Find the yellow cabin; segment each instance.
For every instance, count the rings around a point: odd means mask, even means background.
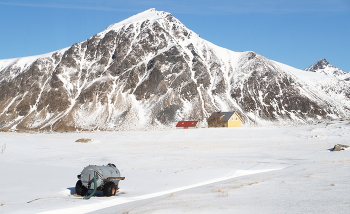
[[[242,120],[238,114],[236,113],[238,112],[213,112],[211,116],[208,119],[208,128],[217,127],[240,127],[242,124]]]

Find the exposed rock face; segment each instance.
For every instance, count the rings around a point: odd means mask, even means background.
[[[327,117],[327,114],[332,113],[328,108],[323,108],[328,104],[325,102],[318,102],[312,99],[299,88],[304,88],[303,83],[294,78],[277,66],[272,63],[267,59],[254,53],[249,53],[242,62],[241,68],[240,72],[247,74],[245,77],[239,77],[236,81],[232,83],[231,96],[232,98],[236,98],[238,105],[242,108],[245,113],[253,113],[257,111],[258,116],[266,120],[290,119],[294,117],[296,112],[299,118],[301,114],[305,118],[312,118],[317,116],[322,117]]]
[[[336,144],[332,150],[333,151],[339,151],[344,150],[350,147],[347,145],[340,144]]]
[[[6,60],[0,60],[0,130],[5,131],[12,129],[19,130],[50,131],[102,130],[142,129],[163,126],[173,126],[177,120],[197,120],[204,121],[213,111],[238,111],[246,124],[258,122],[285,123],[303,123],[335,117],[349,116],[350,90],[348,82],[334,78],[323,79],[317,74],[304,77],[305,71],[298,70],[268,59],[254,52],[234,52],[216,46],[202,39],[196,34],[188,29],[169,13],[161,12],[151,9],[109,27],[104,31],[80,43],[75,44],[68,48],[40,56]]]

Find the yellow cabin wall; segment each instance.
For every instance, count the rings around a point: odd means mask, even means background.
[[[240,127],[242,124],[241,118],[237,115],[239,114],[234,113],[233,115],[228,122],[228,127]],[[237,121],[236,119],[237,117]]]
[[[221,121],[208,122],[208,128],[215,127],[238,127],[242,126],[242,121],[240,117],[239,117],[237,113],[234,113],[230,119],[231,120],[225,121],[223,121],[219,122]],[[237,117],[237,121],[236,119]]]

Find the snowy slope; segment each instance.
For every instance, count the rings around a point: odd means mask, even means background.
[[[302,124],[349,116],[350,96],[350,83],[343,79],[321,76],[317,73],[302,71],[268,59],[254,52],[235,52],[217,46],[201,38],[169,13],[150,9],[108,27],[103,31],[84,41],[58,51],[40,56],[6,60],[0,60],[0,129],[4,131],[13,130],[38,131],[124,130],[156,129],[171,127],[179,120],[199,120],[202,126],[206,126],[206,119],[213,111],[238,111],[246,125],[257,124]]]

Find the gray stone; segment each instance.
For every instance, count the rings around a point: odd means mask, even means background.
[[[338,144],[336,144],[333,149],[332,151],[339,151],[344,150],[349,147],[348,145]]]

